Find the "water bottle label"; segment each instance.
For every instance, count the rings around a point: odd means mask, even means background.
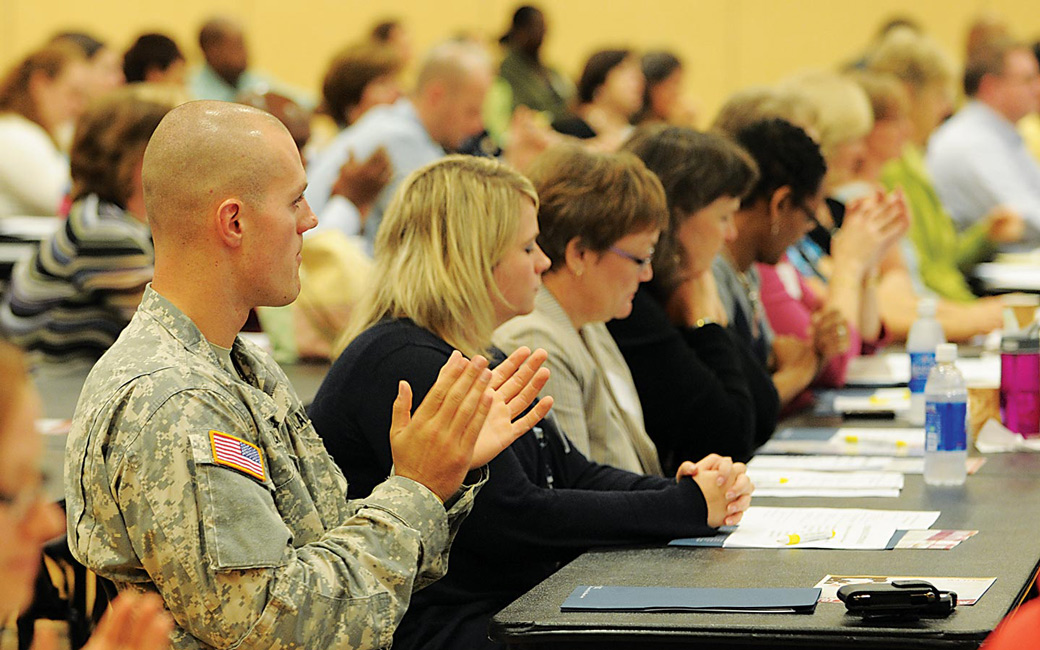
[[[910,353],[911,371],[909,383],[909,388],[912,393],[923,393],[930,371],[935,365],[935,353],[934,352],[922,352]]]
[[[934,402],[928,401],[926,405],[926,418],[925,422],[926,442],[926,451],[966,451],[966,402]]]

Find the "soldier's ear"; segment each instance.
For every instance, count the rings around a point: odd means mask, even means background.
[[[243,204],[238,198],[227,199],[219,205],[216,211],[216,226],[220,238],[228,247],[240,247],[242,240],[242,228],[241,219]]]

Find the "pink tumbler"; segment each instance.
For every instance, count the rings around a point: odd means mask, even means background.
[[[1001,369],[1000,402],[1001,418],[1005,427],[1026,437],[1040,436],[1040,340],[1035,335],[1018,337],[1014,336],[1005,336],[1001,342]]]

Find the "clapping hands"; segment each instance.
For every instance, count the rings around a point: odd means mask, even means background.
[[[494,372],[488,369],[488,361],[479,355],[468,361],[456,350],[441,369],[435,383],[415,412],[411,415],[412,393],[408,383],[401,380],[393,408],[390,438],[395,473],[423,484],[445,502],[458,490],[467,472],[488,462],[544,417],[552,406],[552,397],[542,400],[526,414],[516,419],[533,401],[548,379],[549,370],[540,368],[547,356],[543,349],[532,353],[526,348],[520,348],[498,366]]]

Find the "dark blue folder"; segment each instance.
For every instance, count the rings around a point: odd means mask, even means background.
[[[690,588],[666,587],[589,586],[578,586],[561,606],[561,611],[622,611],[645,612],[693,612],[799,613],[810,614],[814,612],[821,590],[817,588]]]

